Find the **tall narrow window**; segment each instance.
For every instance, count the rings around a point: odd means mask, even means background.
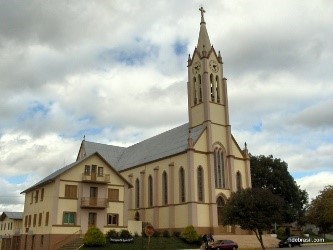
[[[38,226],[41,226],[42,222],[42,213],[39,213],[38,222]]]
[[[149,207],[153,206],[153,180],[151,175],[149,175],[148,180],[148,206],[151,206]]]
[[[194,76],[193,81],[193,96],[194,104],[197,104],[197,86],[196,79]]]
[[[199,87],[198,85],[199,89],[199,103],[203,102],[202,101],[202,88],[201,75],[198,75]]]
[[[168,203],[168,186],[167,173],[164,171],[162,175],[162,195],[163,205],[167,205]]]
[[[46,226],[48,226],[49,220],[49,212],[46,212],[45,225]]]
[[[216,85],[216,90],[217,102],[220,102],[220,87],[219,80],[218,76],[216,76],[216,80],[215,85],[216,83],[215,87]]]
[[[44,197],[44,188],[42,188],[41,191],[41,199],[39,200],[43,201]]]
[[[215,184],[216,188],[225,188],[226,186],[225,174],[225,170],[224,157],[222,149],[216,148],[214,152],[214,168],[215,180]]]
[[[214,87],[214,83],[213,74],[210,74],[210,87],[211,101],[214,101],[215,97],[214,99],[214,90],[215,92]]]
[[[88,226],[91,227],[96,226],[97,218],[97,213],[89,213],[88,216]]]
[[[242,177],[240,172],[238,171],[236,175],[236,183],[237,191],[240,191],[242,188]]]
[[[179,171],[179,186],[180,198],[180,202],[184,202],[186,201],[185,194],[185,173],[183,167],[181,167]]]
[[[204,182],[203,173],[203,169],[200,165],[197,170],[197,178],[198,194],[198,201],[203,202],[204,200]]]
[[[218,221],[218,225],[222,225],[223,223],[222,224],[223,219],[222,221],[223,217],[223,208],[225,204],[225,202],[223,198],[222,197],[218,197],[216,203],[217,203],[217,207]]]
[[[135,207],[138,208],[140,207],[140,184],[139,179],[136,179],[135,184]]]
[[[103,167],[98,167],[98,176],[103,176]]]
[[[36,204],[38,202],[39,190],[36,190],[35,201]]]
[[[85,165],[84,175],[85,174],[86,175],[90,175],[90,165]]]
[[[37,226],[36,225],[37,218],[37,214],[34,214],[33,219],[33,227]]]

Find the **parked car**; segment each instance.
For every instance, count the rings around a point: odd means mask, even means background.
[[[301,246],[303,242],[301,238],[297,236],[292,236],[287,238],[283,240],[282,239],[279,243],[279,246],[280,248],[285,247],[292,247],[297,246],[301,247]]]
[[[231,240],[217,240],[208,246],[208,249],[225,250],[234,250],[238,249],[238,244]]]

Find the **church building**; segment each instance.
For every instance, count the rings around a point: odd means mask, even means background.
[[[97,152],[105,158],[113,168],[117,170],[132,186],[129,192],[128,219],[149,222],[157,229],[161,230],[178,231],[189,225],[193,225],[199,233],[210,232],[215,234],[228,233],[236,233],[240,229],[233,227],[224,227],[221,222],[221,209],[231,193],[243,188],[251,187],[250,161],[247,148],[241,149],[232,134],[229,116],[227,89],[227,80],[224,76],[222,58],[220,52],[216,52],[210,41],[208,34],[204,17],[204,10],[201,6],[201,18],[198,42],[193,54],[189,55],[187,67],[188,71],[187,91],[188,95],[188,122],[182,125],[126,148],[86,141],[82,142],[77,159],[77,161],[93,153]]]
[[[170,130],[152,137],[128,147],[122,147],[83,140],[80,146],[76,161],[56,171],[22,192],[25,196],[25,201],[21,234],[20,249],[56,249],[70,241],[77,240],[92,226],[98,227],[105,233],[112,229],[118,230],[127,229],[131,232],[141,234],[141,222],[148,222],[158,231],[181,232],[187,225],[193,225],[198,233],[225,234],[231,233],[238,234],[246,233],[236,226],[223,226],[222,221],[222,208],[231,193],[241,189],[251,187],[250,160],[246,144],[242,150],[232,135],[229,117],[227,86],[227,80],[224,76],[222,58],[220,52],[216,52],[210,41],[207,30],[202,6],[198,42],[187,62],[188,78],[187,84],[188,104],[188,122]]]

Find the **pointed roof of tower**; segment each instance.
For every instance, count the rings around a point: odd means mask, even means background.
[[[199,9],[201,13],[201,18],[199,35],[197,47],[197,49],[200,53],[202,56],[202,52],[205,50],[206,52],[210,50],[211,46],[210,40],[208,34],[206,27],[206,23],[204,19],[204,15],[205,11],[202,6],[200,9],[199,7]]]

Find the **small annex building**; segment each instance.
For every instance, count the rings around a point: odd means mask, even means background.
[[[131,184],[121,175],[98,153],[94,152],[84,158],[56,171],[31,187],[23,191],[25,197],[23,227],[21,241],[21,249],[57,249],[67,242],[78,238],[87,231],[90,226],[95,226],[101,229],[103,234],[112,229],[127,229],[128,225],[127,211],[129,191]]]
[[[1,214],[0,219],[0,250],[8,250],[6,249],[18,250],[20,245],[20,237],[22,226],[22,224],[23,212],[6,212],[6,211]]]

